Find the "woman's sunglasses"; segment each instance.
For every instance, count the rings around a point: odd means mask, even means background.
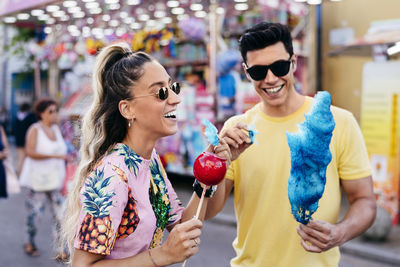
[[[51,114],[58,112],[58,110],[56,109],[50,109],[47,111]]]
[[[169,96],[168,87],[161,87],[158,91],[157,93],[150,94],[146,95],[136,96],[128,99],[131,100],[137,98],[149,96],[156,96],[161,100],[166,100],[168,97]],[[170,88],[174,93],[178,95],[180,92],[180,85],[178,82],[174,82],[171,86]]]
[[[266,76],[269,69],[270,69],[275,76],[280,77],[287,75],[290,69],[290,65],[293,61],[289,59],[290,60],[280,60],[273,63],[269,65],[256,65],[246,69],[247,72],[253,80],[258,81],[264,80]]]

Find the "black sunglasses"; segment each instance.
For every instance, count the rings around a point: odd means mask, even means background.
[[[280,77],[287,75],[290,69],[290,65],[293,61],[289,59],[290,60],[280,60],[273,63],[269,65],[256,65],[246,69],[247,72],[253,80],[258,81],[265,79],[266,76],[269,69],[270,69],[275,76]]]
[[[157,93],[150,94],[146,95],[136,96],[128,99],[131,100],[137,98],[149,96],[156,96],[161,100],[166,100],[168,97],[169,96],[168,87],[161,87],[158,91]],[[174,93],[178,95],[180,92],[180,85],[178,82],[174,82],[170,87],[170,88]]]

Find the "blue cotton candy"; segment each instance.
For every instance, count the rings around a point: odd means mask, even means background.
[[[298,125],[299,129],[296,133],[292,133],[286,132],[291,158],[291,167],[290,176],[288,182],[288,195],[291,206],[291,211],[297,221],[303,224],[307,224],[312,218],[312,214],[317,210],[319,200],[322,196],[324,191],[326,180],[326,169],[332,158],[329,148],[333,131],[335,126],[335,122],[330,109],[331,101],[331,97],[329,93],[324,91],[316,94],[312,108],[305,116],[305,121]]]
[[[205,135],[210,144],[214,145],[212,146],[216,146],[219,144],[218,131],[216,127],[208,120],[206,119],[202,119],[202,123],[204,124],[206,128],[205,131]]]
[[[251,125],[249,130],[248,131],[249,137],[251,141],[251,144],[256,143],[254,144],[258,144],[256,139],[255,137],[257,133],[258,135],[258,131],[255,130],[255,126],[253,125]]]

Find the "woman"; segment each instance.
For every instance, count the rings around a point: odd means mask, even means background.
[[[9,152],[8,149],[8,144],[7,139],[4,128],[0,125],[0,198],[7,198],[8,195],[7,192],[6,174],[5,169],[3,162],[7,157]]]
[[[27,223],[28,242],[24,246],[25,253],[31,256],[39,256],[40,254],[34,241],[37,230],[37,224],[36,219],[44,213],[45,204],[49,204],[54,220],[54,237],[56,242],[59,242],[60,224],[60,213],[62,205],[62,200],[61,189],[65,175],[65,168],[66,146],[60,130],[57,124],[58,118],[57,104],[54,100],[45,98],[38,101],[35,105],[34,110],[39,120],[30,126],[27,133],[26,144],[26,157],[24,161],[20,177],[20,184],[28,188],[27,193],[26,206],[28,214]]]
[[[111,45],[103,49],[98,56],[93,76],[94,102],[83,120],[82,133],[81,160],[73,188],[68,197],[68,206],[65,220],[64,231],[66,242],[69,246],[73,266],[113,266],[117,263],[126,266],[164,266],[183,261],[198,252],[202,224],[201,220],[193,219],[199,200],[197,196],[193,196],[186,208],[182,207],[167,177],[157,153],[154,148],[156,142],[159,138],[177,133],[176,109],[179,102],[179,84],[173,82],[164,68],[155,60],[143,52],[132,53],[128,45],[121,43]],[[224,143],[215,148],[215,153],[230,160],[228,144]],[[164,229],[171,231],[165,242],[161,244]],[[203,219],[207,200],[205,200],[200,218]]]

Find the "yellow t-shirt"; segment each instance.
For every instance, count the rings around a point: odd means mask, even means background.
[[[312,104],[313,98],[307,97],[300,110],[286,117],[270,117],[261,111],[260,103],[244,114],[230,118],[223,127],[231,127],[240,121],[254,126],[259,133],[256,137],[258,144],[253,144],[230,165],[226,178],[234,181],[234,198],[237,223],[237,236],[233,243],[237,256],[231,260],[231,266],[253,267],[281,266],[285,267],[300,266],[308,267],[329,266],[338,266],[340,255],[338,247],[322,253],[312,253],[305,251],[301,244],[301,240],[296,231],[298,224],[291,213],[287,189],[291,166],[290,157],[290,152],[286,137],[286,130],[293,133],[298,130],[297,125],[305,120],[304,114],[308,112]],[[316,220],[322,220],[332,223],[337,222],[341,198],[339,177],[343,179],[357,179],[366,177],[371,174],[368,156],[361,132],[355,119],[351,113],[342,109],[332,106],[331,110],[336,124],[330,146],[332,160],[327,168],[325,192],[319,202],[319,207],[312,217]]]

